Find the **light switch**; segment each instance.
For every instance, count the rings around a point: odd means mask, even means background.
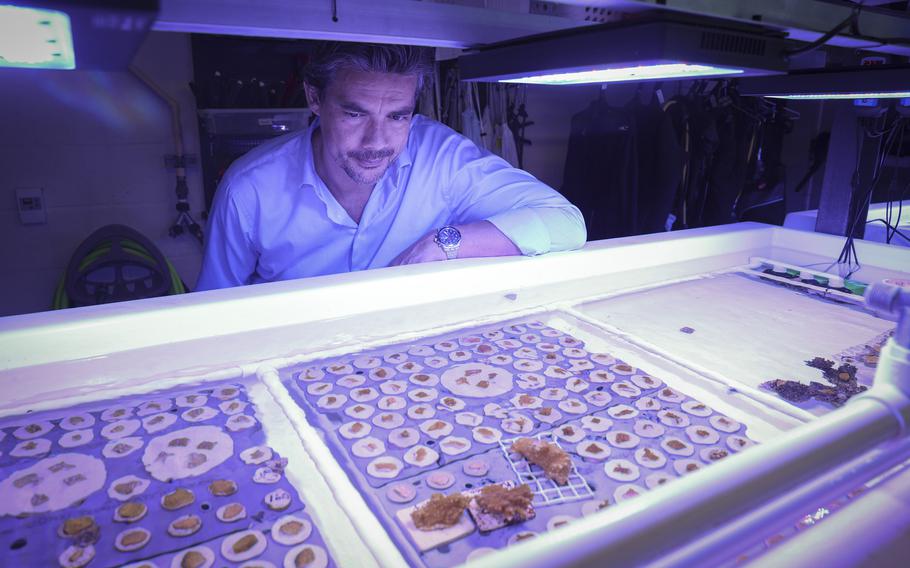
[[[20,220],[22,224],[43,224],[47,222],[46,207],[43,188],[18,188],[16,191],[17,207],[19,214]]]

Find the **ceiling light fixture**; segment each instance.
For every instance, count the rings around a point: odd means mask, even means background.
[[[0,5],[0,67],[67,69],[75,69],[75,60],[70,20],[67,14],[59,11],[4,5]]]
[[[0,0],[0,72],[5,68],[33,69],[125,71],[156,18],[159,8],[158,0]]]
[[[718,28],[686,22],[649,20],[632,23],[606,24],[513,40],[481,48],[479,52],[459,57],[459,67],[462,80],[475,81],[564,85],[594,83],[780,74],[786,72],[786,62],[782,55],[785,45],[781,38],[754,33],[741,29]]]

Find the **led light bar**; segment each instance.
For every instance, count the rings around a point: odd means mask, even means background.
[[[498,82],[507,83],[518,83],[552,85],[563,85],[614,82],[645,81],[650,80],[743,74],[743,70],[702,65],[697,65],[681,63],[670,63],[606,69],[598,69],[565,73],[532,76],[513,79],[503,79]]]
[[[4,5],[0,5],[0,67],[63,69],[75,69],[75,59],[70,19],[68,15],[60,11]]]
[[[782,55],[785,47],[784,39],[751,33],[751,29],[735,29],[711,27],[686,21],[645,20],[634,22],[585,27],[514,40],[481,48],[479,52],[459,57],[460,79],[475,81],[560,85],[705,77],[765,75],[786,73],[786,63]]]
[[[747,78],[739,82],[739,91],[742,95],[802,100],[910,98],[910,67],[859,67],[851,69],[832,71],[815,71],[795,72],[784,76]]]

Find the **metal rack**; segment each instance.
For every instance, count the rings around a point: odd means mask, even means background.
[[[545,475],[542,469],[524,459],[514,459],[514,454],[510,451],[511,444],[519,438],[513,438],[506,440],[500,440],[499,445],[507,461],[520,483],[528,484],[532,489],[534,507],[542,507],[592,498],[594,494],[588,483],[579,473],[573,461],[567,484],[563,486],[557,484]],[[534,437],[539,440],[553,443],[560,447],[557,439],[549,432],[543,432]]]
[[[307,128],[311,114],[310,109],[286,109],[264,108],[262,109],[202,109],[198,111],[204,187],[206,210],[210,207],[217,187],[225,171],[234,160],[266,141],[279,136]]]

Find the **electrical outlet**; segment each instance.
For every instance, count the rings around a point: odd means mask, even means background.
[[[47,214],[43,188],[17,188],[16,193],[17,207],[21,223],[25,225],[30,224],[43,224],[47,222]]]

